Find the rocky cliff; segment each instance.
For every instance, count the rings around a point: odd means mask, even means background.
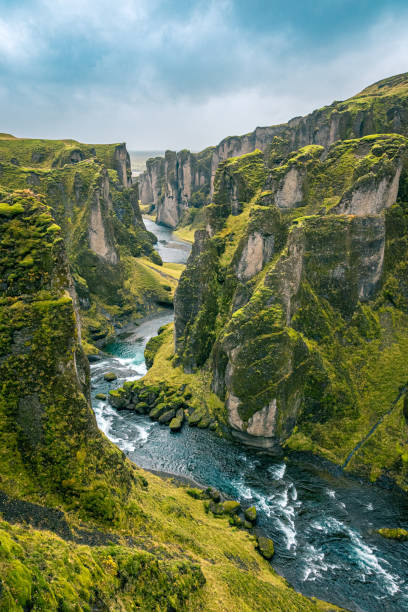
[[[404,399],[408,376],[408,326],[406,266],[407,252],[406,231],[408,220],[407,139],[400,135],[375,135],[337,142],[328,147],[316,144],[303,147],[282,158],[279,165],[261,150],[221,162],[215,180],[214,203],[206,207],[206,229],[197,232],[194,246],[175,298],[175,361],[188,372],[212,371],[212,388],[225,403],[225,415],[233,436],[247,444],[279,453],[282,449],[314,452],[374,480],[388,478],[408,489],[408,429]]]
[[[258,553],[247,533],[230,527],[226,519],[213,517],[205,512],[202,500],[192,498],[186,490],[139,470],[99,431],[90,405],[89,388],[89,367],[81,346],[75,289],[70,273],[63,232],[44,196],[27,189],[11,190],[1,187],[0,192],[0,510],[0,611],[123,610],[169,611],[198,610],[266,610],[271,600],[276,610],[327,610],[329,606],[303,597],[288,586]],[[93,191],[92,205],[96,208],[104,186],[104,176]]]
[[[165,287],[166,281],[148,267],[162,263],[154,248],[155,237],[145,230],[138,203],[138,186],[131,184],[129,157],[125,145],[86,145],[73,141],[56,141],[3,138],[0,142],[0,184],[11,189],[30,188],[33,192],[44,194],[62,231],[67,247],[68,259],[78,295],[81,315],[84,326],[84,335],[89,351],[95,345],[105,341],[114,333],[114,328],[130,317],[139,316],[159,303],[171,303],[171,296]]]
[[[195,155],[186,150],[178,153],[167,151],[164,158],[158,157],[148,161],[146,172],[139,177],[141,203],[154,203],[158,222],[174,227],[179,224],[186,209],[190,207],[198,207],[210,202],[214,192],[214,177],[219,164],[223,160],[248,153],[258,149],[264,152],[270,164],[279,164],[283,157],[303,146],[314,144],[327,148],[338,140],[357,138],[376,133],[399,133],[408,136],[408,74],[406,73],[379,82],[367,88],[355,96],[343,102],[335,102],[304,117],[297,117],[285,124],[268,127],[260,127],[246,135],[226,138],[215,147],[211,147]]]

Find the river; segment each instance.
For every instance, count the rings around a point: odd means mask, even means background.
[[[260,527],[274,540],[276,553],[272,562],[273,567],[303,594],[320,598],[357,612],[375,612],[408,610],[408,544],[383,539],[374,530],[385,526],[408,527],[408,501],[406,497],[345,476],[339,471],[316,459],[294,458],[287,460],[277,460],[218,437],[211,432],[185,426],[180,434],[171,434],[169,428],[150,421],[148,417],[128,412],[117,412],[105,402],[96,400],[94,395],[122,385],[125,380],[136,380],[145,374],[144,347],[160,326],[173,320],[173,310],[167,309],[143,321],[139,327],[125,333],[105,348],[109,356],[91,365],[93,406],[100,429],[136,463],[143,468],[168,472],[189,477],[202,484],[216,487],[246,506],[253,504],[257,507]],[[185,262],[190,249],[188,245],[176,239],[172,231],[145,218],[146,227],[159,238],[157,249],[164,261]],[[102,376],[107,370],[118,374],[118,381],[108,384]]]

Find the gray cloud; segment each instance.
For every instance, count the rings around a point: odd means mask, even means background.
[[[351,95],[369,83],[389,75],[407,70],[408,44],[405,40],[408,14],[401,1],[355,2],[351,13],[349,0],[327,3],[319,0],[310,8],[302,1],[286,3],[264,0],[221,0],[215,1],[125,0],[115,4],[107,0],[86,1],[42,0],[15,3],[0,0],[0,108],[3,121],[0,131],[10,131],[20,136],[71,137],[90,142],[126,140],[131,148],[150,149],[189,147],[196,150],[217,142],[226,135],[249,131],[258,125],[278,123],[322,105]]]

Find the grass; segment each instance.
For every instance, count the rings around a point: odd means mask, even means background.
[[[204,413],[217,418],[219,422],[225,421],[224,406],[223,402],[211,391],[211,373],[201,369],[197,374],[186,374],[181,366],[174,366],[173,360],[174,356],[174,326],[172,323],[163,334],[165,338],[155,356],[153,365],[142,380],[147,384],[155,384],[165,381],[168,385],[176,388],[182,385],[186,385],[187,390],[191,392],[192,396],[188,403],[195,409],[202,409]]]
[[[177,237],[177,238],[186,242],[193,243],[194,241],[194,237],[195,233],[198,228],[191,225],[188,225],[183,227],[179,227],[174,231],[173,235]]]
[[[124,285],[129,294],[135,298],[141,306],[147,301],[153,306],[158,303],[166,303],[171,304],[178,281],[184,268],[183,264],[164,264],[160,266],[145,258],[133,258],[127,257],[124,261],[127,279]]]
[[[255,549],[255,537],[245,531],[230,526],[227,518],[216,518],[205,512],[203,501],[190,498],[185,487],[181,487],[140,470],[147,486],[134,497],[126,528],[108,530],[117,541],[115,545],[93,546],[66,541],[51,532],[0,522],[0,568],[3,590],[0,596],[0,610],[22,611],[29,606],[33,610],[87,610],[90,603],[96,598],[110,609],[142,609],[148,611],[183,610],[217,612],[236,610],[248,612],[272,609],[277,612],[328,610],[327,604],[298,594],[279,576]],[[64,516],[73,530],[80,527],[75,516],[69,514]],[[133,537],[133,547],[126,546],[126,537]],[[330,610],[337,610],[336,606],[330,606]]]

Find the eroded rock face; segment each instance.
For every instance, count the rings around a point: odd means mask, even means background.
[[[378,181],[370,177],[362,185],[358,184],[350,193],[344,195],[337,209],[340,214],[347,214],[360,216],[375,215],[380,213],[385,209],[389,208],[396,202],[400,177],[403,166],[399,164],[391,176],[385,176]]]
[[[237,274],[238,278],[243,281],[247,281],[263,269],[264,264],[272,258],[274,247],[274,236],[264,236],[259,232],[255,232],[249,236],[246,246],[245,246],[238,265]]]
[[[397,199],[398,189],[406,162],[407,140],[398,136],[380,136],[337,143],[323,153],[319,145],[295,151],[268,172],[259,152],[221,163],[216,177],[214,203],[207,208],[208,231],[199,234],[176,296],[176,316],[175,337],[178,362],[191,372],[205,364],[213,373],[213,390],[224,400],[229,424],[233,435],[244,443],[274,452],[301,427],[308,433],[317,421],[324,431],[326,421],[332,428],[336,414],[352,420],[358,413],[359,381],[350,382],[354,375],[347,360],[354,351],[358,354],[380,332],[375,309],[391,263],[387,251],[387,215]]]
[[[291,168],[285,176],[275,195],[275,203],[280,208],[289,209],[301,205],[303,201],[303,192],[302,188],[303,184],[303,178],[300,172],[297,168]]]
[[[109,230],[106,225],[109,219],[109,212],[112,208],[110,197],[108,174],[104,172],[101,179],[101,186],[95,190],[93,202],[91,207],[90,218],[89,235],[90,247],[94,253],[111,264],[115,265],[118,261],[118,255],[113,245],[112,236],[109,236]]]
[[[154,236],[146,231],[140,211],[137,185],[130,184],[130,163],[125,144],[88,145],[73,141],[56,141],[19,139],[0,141],[0,158],[3,170],[2,180],[5,185],[15,184],[19,186],[28,184],[31,192],[45,195],[52,209],[56,224],[61,228],[84,326],[84,338],[89,344],[106,342],[114,332],[115,318],[130,316],[137,311],[149,309],[159,293],[142,289],[128,282],[131,271],[131,258],[143,255],[159,261],[153,246],[155,241]],[[117,314],[114,318],[107,314],[111,305],[115,305]],[[12,164],[11,159],[18,159],[18,165]],[[92,317],[87,316],[92,309]],[[122,261],[118,254],[123,253]]]
[[[128,187],[132,184],[131,171],[130,157],[126,148],[126,146],[124,143],[116,146],[114,154],[114,161],[115,169],[117,170],[119,178],[124,187]]]
[[[408,133],[408,100],[400,85],[408,80],[405,74],[380,84],[381,89],[374,85],[355,97],[365,99],[364,111],[352,99],[344,102],[335,102],[304,117],[296,117],[285,124],[267,127],[259,127],[249,134],[225,138],[216,146],[197,154],[185,150],[178,153],[166,152],[165,158],[156,158],[148,161],[146,172],[139,177],[141,202],[154,204],[159,218],[173,227],[181,219],[183,211],[189,206],[201,206],[209,202],[214,194],[216,172],[220,163],[226,159],[250,153],[258,149],[269,155],[272,165],[290,152],[308,145],[319,145],[327,148],[339,140],[357,138],[376,133]],[[276,204],[283,208],[290,208],[302,202],[302,177],[296,169],[291,169],[276,195]],[[399,86],[399,90],[392,96],[392,88]],[[356,203],[356,208],[361,209],[361,203]],[[355,198],[365,199],[361,194]],[[171,157],[173,164],[167,163]],[[169,212],[163,212],[168,206]]]
[[[0,313],[2,320],[7,320],[10,333],[2,334],[2,343],[6,350],[0,363],[3,391],[0,403],[0,413],[5,424],[7,411],[7,428],[2,431],[2,451],[13,451],[13,461],[19,466],[25,465],[25,473],[50,489],[60,486],[63,480],[76,474],[77,450],[92,437],[99,439],[99,434],[90,403],[89,367],[81,346],[79,320],[77,316],[75,293],[60,231],[43,200],[29,193],[7,195],[11,205],[16,199],[20,202],[13,219],[3,217],[0,221],[3,238],[10,239],[15,228],[20,228],[19,238],[24,234],[36,250],[36,257],[25,263],[25,267],[18,265],[25,259],[19,254],[10,262],[5,252],[0,258],[5,282],[1,290],[2,302]]]

